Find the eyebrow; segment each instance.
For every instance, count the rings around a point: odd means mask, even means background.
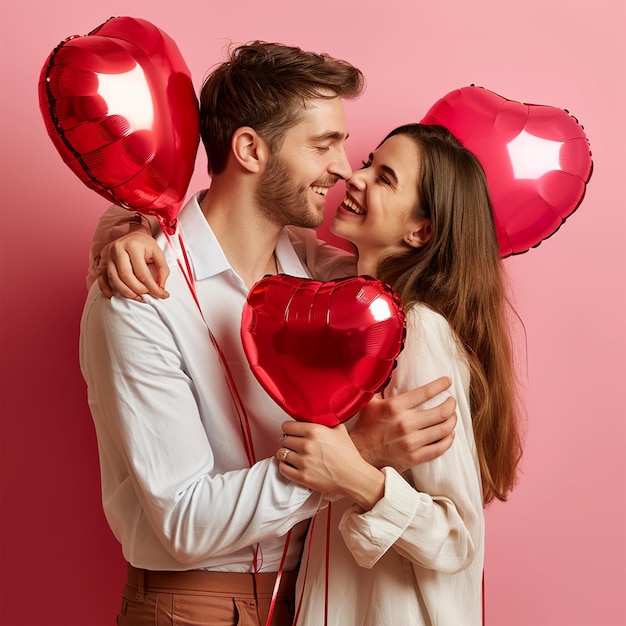
[[[390,176],[394,181],[397,186],[398,183],[398,178],[395,172],[392,168],[384,164],[379,166],[381,170]]]
[[[389,166],[384,164],[376,165],[382,172],[386,173],[389,177],[393,179],[394,182],[397,186],[398,182],[398,178],[396,172]],[[370,152],[368,159],[371,164],[374,164],[375,156],[375,152]]]
[[[314,136],[313,139],[314,141],[333,140],[341,140],[348,139],[349,133],[344,135],[342,132],[336,131],[327,131],[327,132]]]

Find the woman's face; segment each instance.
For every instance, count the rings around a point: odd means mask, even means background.
[[[426,220],[416,220],[412,215],[418,201],[418,174],[420,166],[420,153],[414,141],[405,135],[395,135],[386,140],[369,158],[360,170],[355,171],[346,182],[346,198],[340,206],[330,224],[330,229],[334,234],[351,242],[358,248],[360,262],[366,258],[375,264],[383,254],[402,252],[415,245],[415,232],[425,228],[430,232],[430,222]]]

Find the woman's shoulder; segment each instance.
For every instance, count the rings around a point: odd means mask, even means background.
[[[415,303],[406,309],[405,313],[407,325],[409,324],[441,330],[441,331],[450,330],[450,326],[446,318],[441,314],[433,309],[429,305],[422,303]]]
[[[406,317],[406,335],[403,348],[398,357],[397,366],[393,374],[390,392],[405,391],[434,380],[442,376],[447,376],[453,381],[454,389],[449,391],[457,398],[457,403],[465,396],[469,385],[469,375],[467,359],[452,329],[444,316],[424,304],[417,304],[407,308]]]
[[[429,305],[422,303],[417,303],[410,306],[405,312],[406,320],[407,336],[421,342],[427,342],[430,344],[444,344],[453,349],[457,346],[454,333],[447,319],[440,313],[431,308]]]
[[[300,259],[308,268],[315,279],[325,281],[356,275],[356,258],[354,254],[325,242],[319,239],[315,230],[301,227],[288,226],[284,229],[296,253]]]

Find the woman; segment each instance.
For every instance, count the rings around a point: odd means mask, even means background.
[[[514,485],[521,449],[503,273],[485,176],[479,162],[444,127],[409,124],[393,130],[358,171],[348,178],[346,198],[331,223],[332,232],[354,244],[358,259],[358,274],[369,274],[393,286],[403,300],[407,314],[407,338],[385,396],[398,394],[441,376],[450,377],[458,409],[454,443],[444,455],[400,473],[391,468],[376,469],[360,456],[343,425],[333,428],[293,421],[285,422],[278,457],[283,476],[329,496],[332,505],[320,512],[312,525],[302,558],[297,598],[297,625],[412,626],[429,623],[439,626],[472,626],[482,624],[481,590],[484,549],[484,506],[495,499],[504,500]]]
[[[358,254],[358,274],[370,274],[395,287],[407,310],[407,339],[385,395],[396,394],[438,376],[450,376],[458,414],[455,442],[445,455],[400,474],[390,468],[376,469],[359,456],[343,425],[330,429],[306,423],[286,422],[277,457],[284,476],[317,491],[343,497],[317,516],[300,568],[298,624],[412,625],[431,624],[455,626],[480,624],[483,557],[483,506],[495,499],[505,500],[514,483],[521,450],[503,274],[484,172],[476,158],[442,127],[413,124],[394,129],[358,171],[348,180],[346,198],[331,223],[331,232],[353,243]]]

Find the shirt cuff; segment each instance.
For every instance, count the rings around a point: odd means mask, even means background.
[[[385,475],[385,484],[384,495],[371,510],[364,512],[356,505],[344,512],[339,523],[339,529],[346,545],[359,565],[370,569],[400,537],[415,517],[419,504],[416,490],[399,474],[391,467],[381,469]]]

